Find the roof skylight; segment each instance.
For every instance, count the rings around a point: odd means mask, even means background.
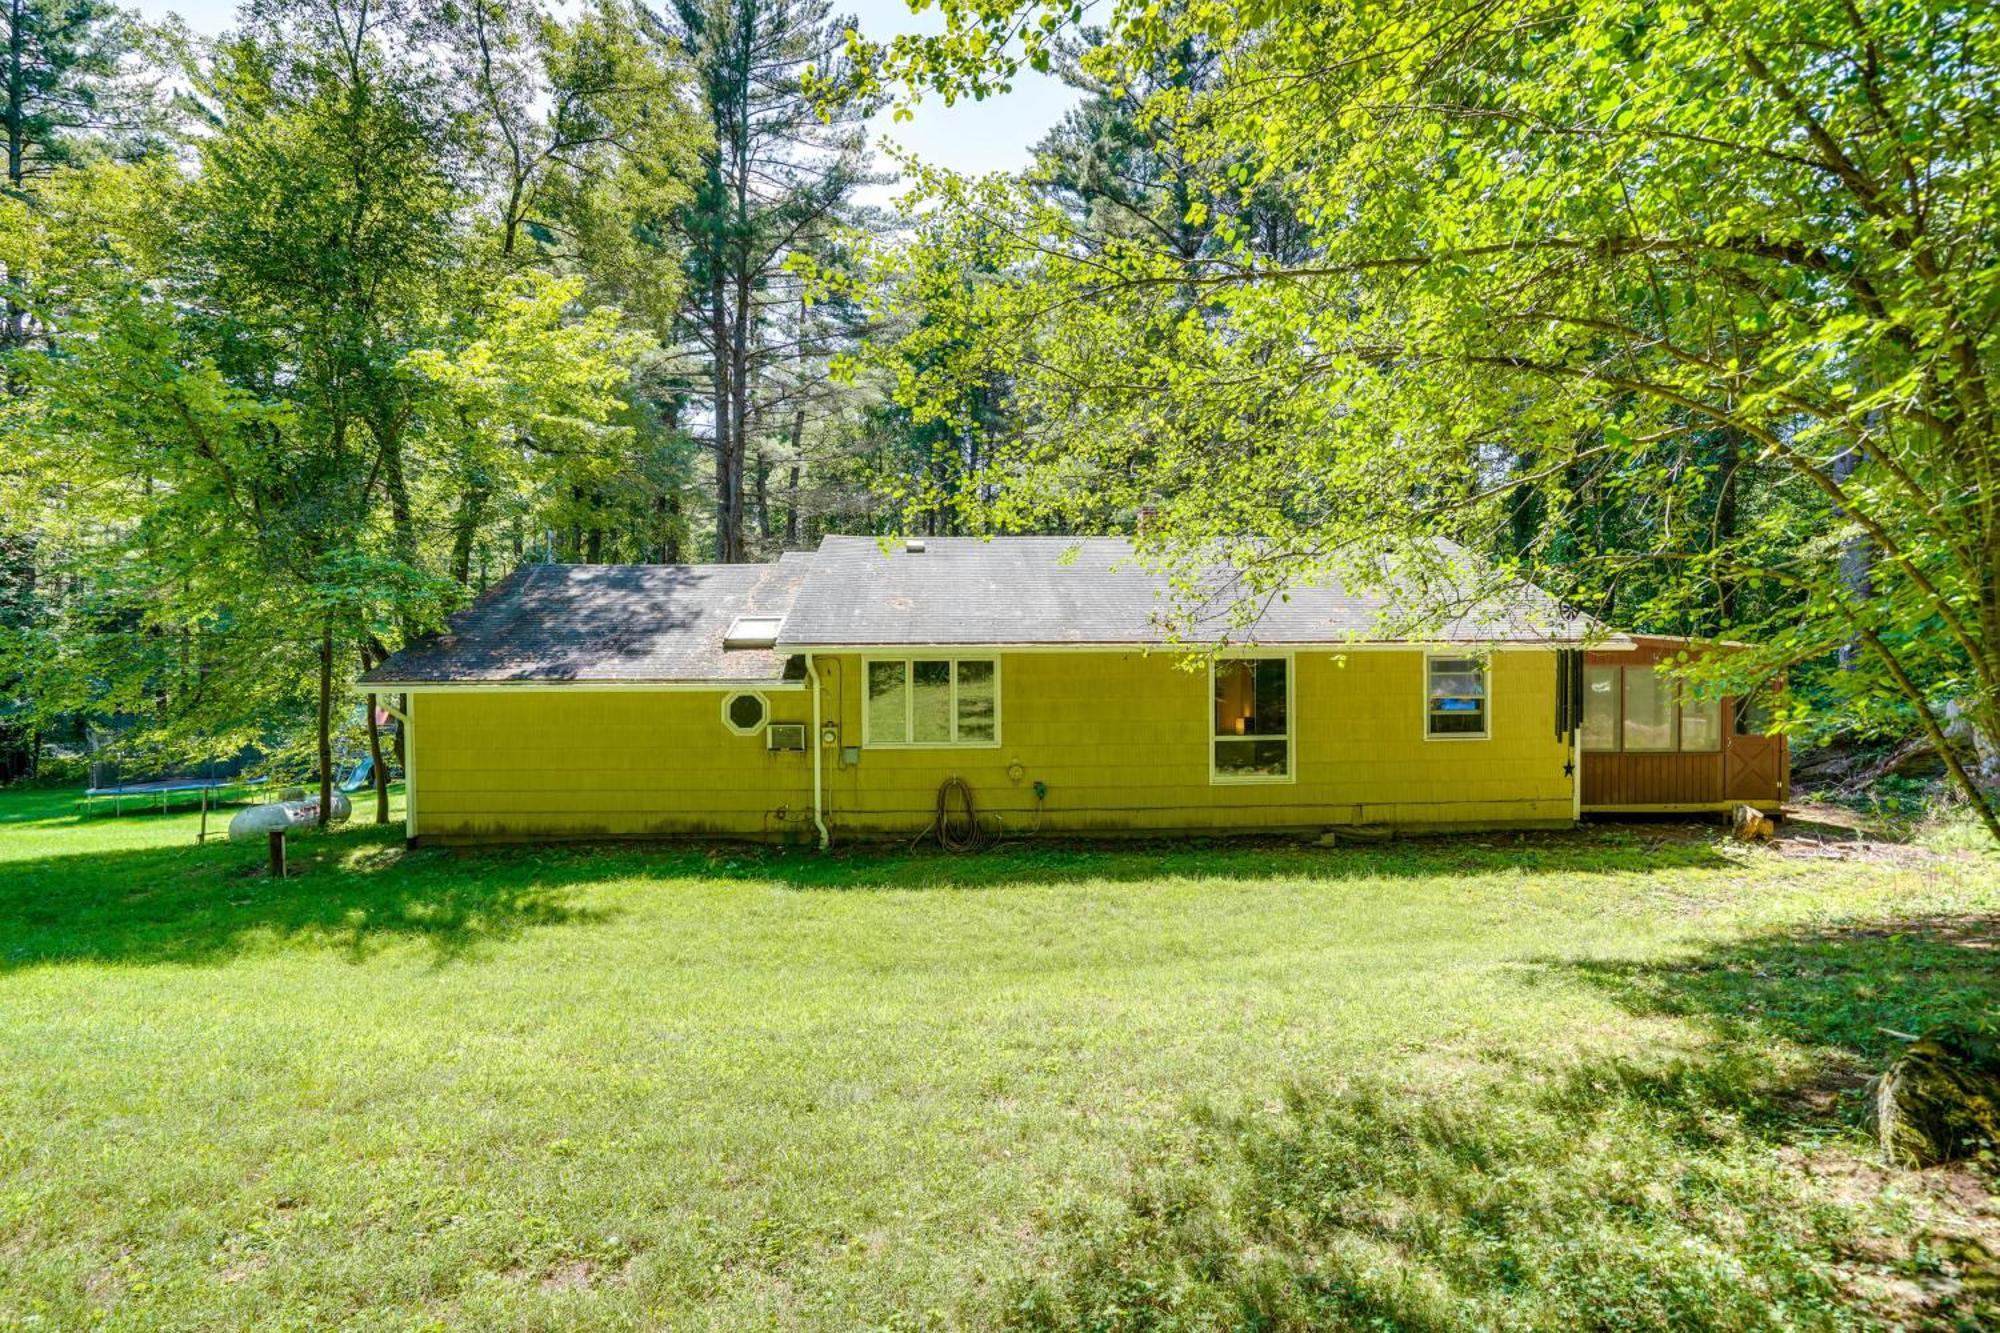
[[[774,647],[784,620],[784,616],[760,615],[745,615],[734,619],[723,637],[724,649],[768,649]]]

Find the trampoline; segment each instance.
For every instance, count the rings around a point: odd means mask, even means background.
[[[99,802],[112,803],[114,816],[122,814],[123,800],[132,799],[150,807],[157,800],[159,812],[166,813],[173,799],[199,800],[205,805],[209,799],[227,791],[246,790],[264,783],[267,779],[260,777],[251,779],[182,777],[87,788],[76,805],[78,814],[86,814],[99,808]]]

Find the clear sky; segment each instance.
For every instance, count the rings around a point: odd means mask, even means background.
[[[918,106],[912,120],[893,125],[885,112],[873,125],[873,140],[891,139],[926,161],[971,173],[1019,169],[1029,165],[1031,148],[1076,99],[1075,91],[1053,78],[1025,70],[1010,95],[979,102],[963,102],[948,108],[932,97]],[[836,0],[835,12],[854,14],[864,35],[880,38],[907,31],[937,30],[936,14],[912,15],[903,0]],[[195,31],[214,35],[230,26],[237,0],[122,0],[150,19],[177,12]]]

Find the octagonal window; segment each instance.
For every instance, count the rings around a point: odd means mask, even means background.
[[[724,724],[737,735],[754,735],[761,731],[769,720],[768,704],[763,695],[752,692],[739,692],[725,696],[722,712]]]

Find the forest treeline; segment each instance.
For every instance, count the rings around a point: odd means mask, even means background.
[[[127,718],[129,744],[187,756],[300,737],[322,771],[353,675],[523,561],[753,561],[836,532],[1129,532],[1188,588],[1219,555],[1239,571],[1245,607],[1311,576],[1398,587],[1399,632],[1415,637],[1480,580],[1530,578],[1614,627],[1749,642],[1689,674],[1688,689],[1774,690],[1783,723],[1811,735],[1925,735],[1999,838],[1987,791],[2000,773],[2000,473],[1991,385],[2000,343],[1994,8],[1845,0],[1639,0],[1252,4],[941,0],[931,36],[869,34],[819,0],[613,0],[556,8],[524,0],[253,0],[215,41],[146,26],[98,0],[0,0],[10,36],[0,260],[5,286],[0,663],[15,748],[65,719]],[[889,107],[996,92],[1026,68],[1058,73],[1081,92],[1021,174],[980,176],[871,153],[864,125]]]
[[[4,0],[7,174],[0,206],[5,511],[0,527],[0,664],[9,773],[25,768],[44,737],[115,719],[131,767],[183,764],[285,741],[295,764],[325,769],[358,672],[523,562],[755,561],[833,531],[892,531],[941,519],[909,514],[897,476],[958,448],[891,404],[878,372],[836,377],[833,365],[895,322],[840,298],[812,300],[798,262],[835,272],[894,223],[865,198],[882,181],[862,127],[875,104],[843,65],[852,22],[821,0],[682,0],[555,7],[526,0],[255,0],[215,39],[143,22],[103,0]]]

